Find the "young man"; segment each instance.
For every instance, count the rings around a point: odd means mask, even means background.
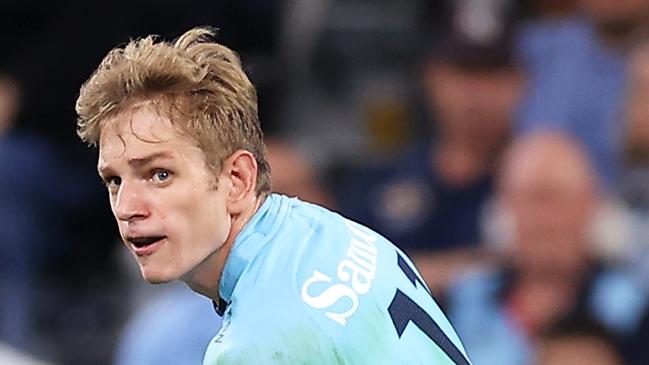
[[[205,29],[192,29],[172,44],[147,37],[111,51],[82,88],[77,102],[78,132],[83,140],[99,147],[98,170],[108,189],[111,207],[124,243],[138,261],[143,278],[154,284],[180,279],[197,292],[212,299],[223,318],[223,328],[210,343],[203,362],[209,364],[470,364],[458,337],[430,295],[410,261],[394,245],[372,231],[323,208],[270,192],[269,169],[257,114],[256,93],[233,51],[209,40],[212,33]]]

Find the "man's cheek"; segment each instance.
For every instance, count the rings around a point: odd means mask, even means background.
[[[119,220],[117,219],[116,210],[116,206],[115,202],[111,197],[110,205],[111,209],[111,212],[116,220],[117,220],[119,226]]]

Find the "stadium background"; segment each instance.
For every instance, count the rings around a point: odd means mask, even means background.
[[[611,7],[607,0],[551,1],[466,0],[446,1],[404,0],[258,0],[177,2],[173,1],[47,2],[28,0],[3,2],[0,6],[0,317],[0,353],[16,350],[54,364],[108,364],[115,363],[123,329],[133,314],[170,288],[145,286],[119,242],[104,191],[95,172],[96,152],[80,143],[76,137],[74,105],[79,87],[111,47],[142,35],[157,34],[168,41],[197,24],[218,28],[218,40],[237,51],[259,92],[260,118],[270,144],[275,186],[280,191],[324,204],[385,233],[425,262],[431,286],[446,306],[463,306],[443,299],[464,271],[501,264],[502,219],[489,203],[500,191],[497,181],[502,152],[515,142],[544,129],[570,136],[594,164],[598,194],[607,206],[597,224],[598,255],[602,264],[646,281],[649,264],[644,226],[649,200],[648,156],[649,146],[649,114],[633,102],[644,95],[642,71],[649,66],[648,58],[630,56],[641,52],[649,22],[649,0],[624,0]],[[485,159],[468,159],[442,148],[451,166],[427,176],[427,155],[443,143],[458,143],[447,135],[457,134],[473,140]],[[510,87],[515,105],[485,105],[480,91]],[[642,309],[632,325],[637,338],[648,332],[649,318]],[[647,351],[626,350],[626,344],[620,348],[629,361],[647,364]],[[438,105],[457,90],[469,100],[446,108]],[[456,189],[445,189],[438,176],[446,173]],[[462,128],[452,123],[463,115],[468,121]]]

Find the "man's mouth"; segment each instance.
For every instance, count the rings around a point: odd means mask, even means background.
[[[146,237],[131,237],[127,238],[127,241],[132,244],[135,248],[141,248],[152,245],[153,244],[166,238],[166,236],[148,236]]]

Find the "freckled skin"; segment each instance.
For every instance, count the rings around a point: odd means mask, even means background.
[[[232,223],[227,207],[228,179],[219,177],[218,182],[207,167],[203,153],[191,138],[181,132],[168,119],[145,106],[132,109],[107,122],[100,137],[98,167],[102,176],[108,183],[111,209],[116,219],[122,239],[137,260],[143,277],[151,283],[159,283],[188,278],[210,262],[228,238]],[[126,237],[133,236],[166,236],[159,247],[150,255],[137,255]],[[162,155],[145,164],[131,164],[129,160],[145,158],[156,154]]]

